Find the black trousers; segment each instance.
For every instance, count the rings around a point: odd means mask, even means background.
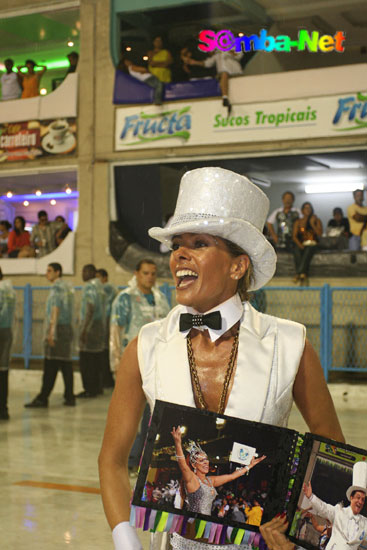
[[[311,262],[314,254],[315,254],[317,247],[315,246],[306,246],[303,250],[295,246],[293,251],[294,255],[296,274],[303,274],[308,275]]]
[[[46,401],[51,393],[55,383],[59,369],[62,373],[65,389],[64,394],[65,400],[70,400],[74,399],[73,386],[73,374],[72,363],[71,361],[56,359],[50,359],[44,358],[44,367],[41,391],[39,395],[40,399]]]
[[[103,361],[102,382],[102,386],[105,388],[110,388],[114,386],[114,379],[113,374],[110,367],[109,350],[110,349],[106,349],[102,352],[103,356]]]
[[[102,380],[103,370],[104,352],[98,352],[80,351],[79,360],[81,376],[84,390],[93,395],[97,395],[103,392]]]
[[[8,375],[9,371],[7,370],[0,370],[0,412],[6,412],[7,410],[8,388]]]

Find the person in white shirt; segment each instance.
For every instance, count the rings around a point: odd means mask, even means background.
[[[20,78],[18,74],[13,71],[13,66],[14,64],[12,59],[9,58],[4,61],[4,64],[7,72],[2,75],[1,80],[2,100],[8,100],[19,99],[22,92],[22,88],[20,82]]]
[[[361,461],[356,463],[353,468],[353,485],[349,487],[346,493],[347,497],[350,502],[350,506],[345,507],[340,503],[333,505],[326,503],[313,494],[311,483],[304,484],[303,489],[304,493],[311,503],[314,513],[328,520],[332,525],[332,531],[330,539],[325,550],[357,550],[363,541],[367,539],[367,518],[361,515],[366,496],[367,464]]]
[[[122,55],[121,54],[120,62],[118,66],[119,69],[140,81],[154,89],[153,102],[156,105],[161,105],[163,100],[164,86],[163,82],[162,82],[145,67],[136,65]]]
[[[219,81],[222,97],[223,106],[227,107],[229,116],[232,110],[232,106],[228,97],[228,86],[229,78],[233,76],[241,75],[243,71],[239,60],[243,57],[243,52],[236,52],[233,50],[228,51],[219,51],[202,61],[195,60],[190,57],[183,59],[189,65],[196,65],[210,68],[216,65],[217,74]]]
[[[276,209],[271,213],[267,219],[267,226],[270,238],[278,250],[279,249],[283,249],[287,251],[293,251],[294,245],[292,238],[293,230],[293,225],[296,220],[302,216],[300,209],[294,207],[295,196],[293,192],[287,190],[282,195],[282,200],[283,206]],[[276,223],[277,231],[276,233],[274,227]]]
[[[122,356],[110,405],[104,439],[99,459],[101,490],[105,512],[112,531],[115,550],[143,550],[134,528],[129,523],[131,491],[128,473],[128,457],[146,401],[153,407],[156,399],[285,427],[294,398],[311,431],[339,441],[344,439],[317,355],[305,336],[305,327],[297,323],[259,313],[248,302],[248,292],[257,290],[266,284],[276,271],[276,253],[262,233],[270,202],[265,194],[245,177],[220,167],[203,167],[186,172],[182,178],[175,213],[168,226],[150,228],[149,236],[171,247],[170,265],[176,288],[177,305],[166,317],[143,326],[136,338],[130,341]],[[172,549],[211,550],[210,544],[184,538],[174,532],[170,541]],[[238,545],[230,544],[216,545],[217,550],[238,550]],[[154,533],[153,548],[158,548],[160,533]]]

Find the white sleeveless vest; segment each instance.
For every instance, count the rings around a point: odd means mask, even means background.
[[[249,303],[245,303],[240,332],[237,365],[234,382],[224,414],[253,421],[258,421],[286,427],[293,399],[292,394],[293,385],[303,352],[305,340],[305,329],[303,325],[257,312]],[[140,331],[138,339],[138,360],[145,394],[152,411],[156,399],[188,406],[195,407],[186,347],[186,339],[179,331],[179,316],[186,309],[179,305],[172,310],[165,319],[145,325]]]

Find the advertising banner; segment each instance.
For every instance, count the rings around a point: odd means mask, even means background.
[[[23,121],[25,122],[6,123],[0,124],[0,162],[7,162],[23,160],[33,160],[41,157],[71,154],[75,152],[77,144],[77,126],[76,117],[71,118]]]
[[[227,109],[223,107],[220,100],[211,100],[192,103],[184,102],[166,104],[162,106],[130,107],[117,109],[115,124],[115,151],[149,148],[188,146],[245,142],[278,141],[294,139],[306,139],[331,136],[367,133],[367,94],[358,92],[340,96],[321,97],[250,104],[234,105],[231,115],[227,117]]]

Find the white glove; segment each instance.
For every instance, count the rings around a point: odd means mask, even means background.
[[[128,521],[120,523],[116,525],[112,531],[112,534],[115,550],[143,550],[141,543],[137,535],[135,528],[130,525]]]

